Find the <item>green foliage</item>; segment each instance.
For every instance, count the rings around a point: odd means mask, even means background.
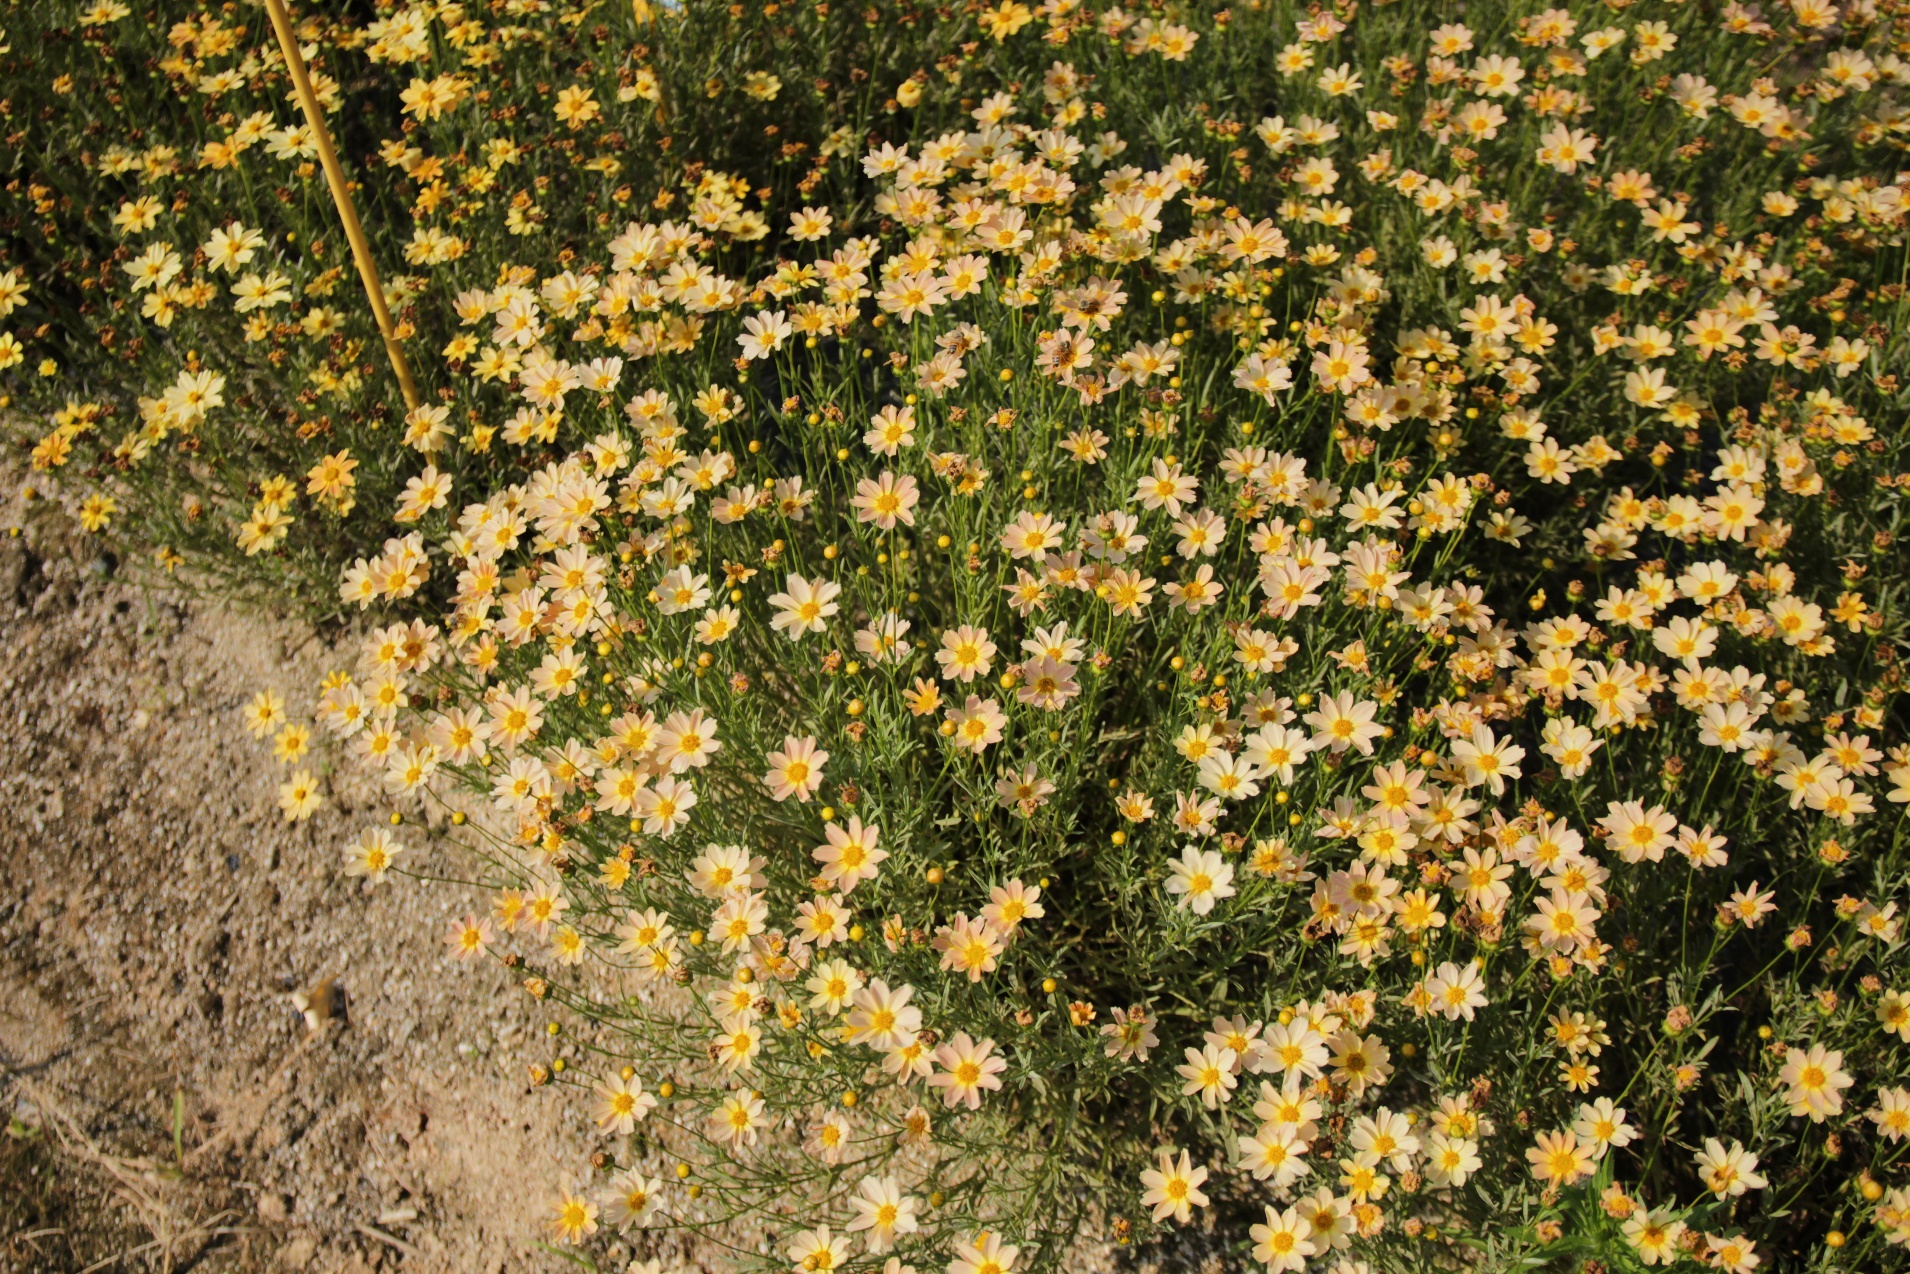
[[[1902,1168],[1905,836],[1902,310],[1906,274],[1897,11],[1626,5],[1451,15],[1419,2],[1332,11],[690,4],[670,10],[510,1],[300,21],[426,404],[399,400],[261,10],[14,9],[0,267],[1,370],[41,482],[92,529],[205,586],[370,622],[359,662],[318,689],[321,750],[269,692],[250,717],[289,765],[288,819],[361,770],[402,810],[454,811],[492,914],[453,926],[455,950],[511,962],[529,990],[587,1025],[534,1072],[599,1107],[625,1169],[561,1196],[553,1238],[586,1243],[636,1193],[650,1225],[694,1227],[806,1269],[882,1266],[881,1199],[914,1200],[894,1250],[959,1274],[1056,1267],[1085,1234],[1147,1239],[1208,1214],[1230,1258],[1283,1269],[1282,1232],[1327,1268],[1639,1267],[1661,1257],[1834,1270],[1899,1264],[1910,1215]],[[404,846],[377,829],[346,852],[360,875],[405,874]],[[1208,1213],[1159,1194],[1186,1150]],[[844,877],[835,854],[856,841],[887,855]]]

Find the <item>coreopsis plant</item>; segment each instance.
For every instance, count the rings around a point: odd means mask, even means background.
[[[1564,1266],[1884,1269],[1910,1239],[1910,979],[1901,932],[1910,772],[1902,709],[1904,180],[1895,6],[1516,5],[1464,20],[1415,2],[1365,8],[691,6],[632,11],[514,2],[391,8],[368,26],[305,21],[385,255],[426,401],[401,407],[345,273],[262,20],[241,9],[180,18],[158,71],[213,102],[141,120],[198,150],[92,118],[12,138],[33,233],[0,281],[19,400],[45,415],[30,460],[95,531],[148,545],[187,578],[309,589],[363,624],[356,655],[291,712],[267,690],[247,715],[289,768],[284,814],[303,819],[355,768],[464,849],[478,890],[447,958],[503,961],[531,995],[590,1028],[531,1074],[596,1117],[607,1152],[556,1195],[550,1239],[591,1248],[618,1231],[699,1229],[767,1267],[1001,1274],[1057,1267],[1084,1237],[1155,1241],[1185,1226],[1268,1271]],[[130,89],[119,64],[160,28],[104,3],[31,47],[48,120]],[[429,830],[378,827],[344,850],[352,874],[389,882]],[[78,146],[129,195],[61,205],[50,157]]]

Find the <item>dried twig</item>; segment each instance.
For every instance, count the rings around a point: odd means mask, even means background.
[[[415,1246],[375,1226],[359,1221],[354,1227],[361,1233],[388,1245],[409,1257],[418,1258],[422,1256],[422,1252]]]
[[[171,1246],[178,1243],[202,1240],[207,1242],[222,1237],[260,1233],[258,1227],[207,1225],[167,1239],[157,1239],[105,1258],[83,1269],[80,1274],[89,1274],[117,1263],[122,1263],[165,1245],[166,1269],[171,1267]],[[221,1213],[214,1221],[231,1214]]]

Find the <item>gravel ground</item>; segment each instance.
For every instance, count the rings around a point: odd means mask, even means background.
[[[451,968],[438,941],[447,918],[477,901],[457,887],[369,886],[341,874],[339,847],[381,812],[340,791],[310,822],[287,826],[275,807],[275,768],[239,726],[239,709],[258,687],[312,688],[328,653],[308,631],[133,589],[75,539],[35,545],[32,535],[0,542],[0,956],[0,1090],[13,1118],[0,1160],[0,1269],[71,1271],[131,1251],[120,1268],[361,1270],[391,1267],[476,1271],[569,1268],[534,1245],[550,1190],[590,1154],[582,1113],[525,1083],[542,1023],[496,967]],[[310,1032],[290,997],[329,978],[344,989],[344,1019]]]

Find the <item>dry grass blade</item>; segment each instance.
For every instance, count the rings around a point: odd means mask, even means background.
[[[177,1208],[155,1189],[160,1181],[177,1177],[177,1170],[148,1159],[118,1155],[105,1150],[46,1089],[21,1075],[13,1076],[19,1092],[38,1108],[64,1154],[103,1173],[112,1181],[112,1193],[152,1236],[151,1241],[95,1261],[80,1273],[87,1274],[153,1252],[160,1253],[161,1269],[170,1274],[178,1257],[195,1258],[213,1241],[224,1236],[253,1232],[247,1228],[220,1225],[234,1215],[225,1210],[203,1221],[183,1219]],[[21,1238],[44,1237],[64,1232],[52,1226]]]
[[[258,1233],[257,1227],[205,1225],[176,1235],[159,1238],[98,1261],[82,1270],[79,1274],[93,1274],[97,1271],[117,1264],[121,1264],[157,1249],[164,1249],[164,1270],[171,1271],[174,1266],[174,1246],[189,1243],[200,1243],[189,1256],[196,1258],[214,1239]],[[222,1214],[213,1220],[222,1219],[230,1214]]]

